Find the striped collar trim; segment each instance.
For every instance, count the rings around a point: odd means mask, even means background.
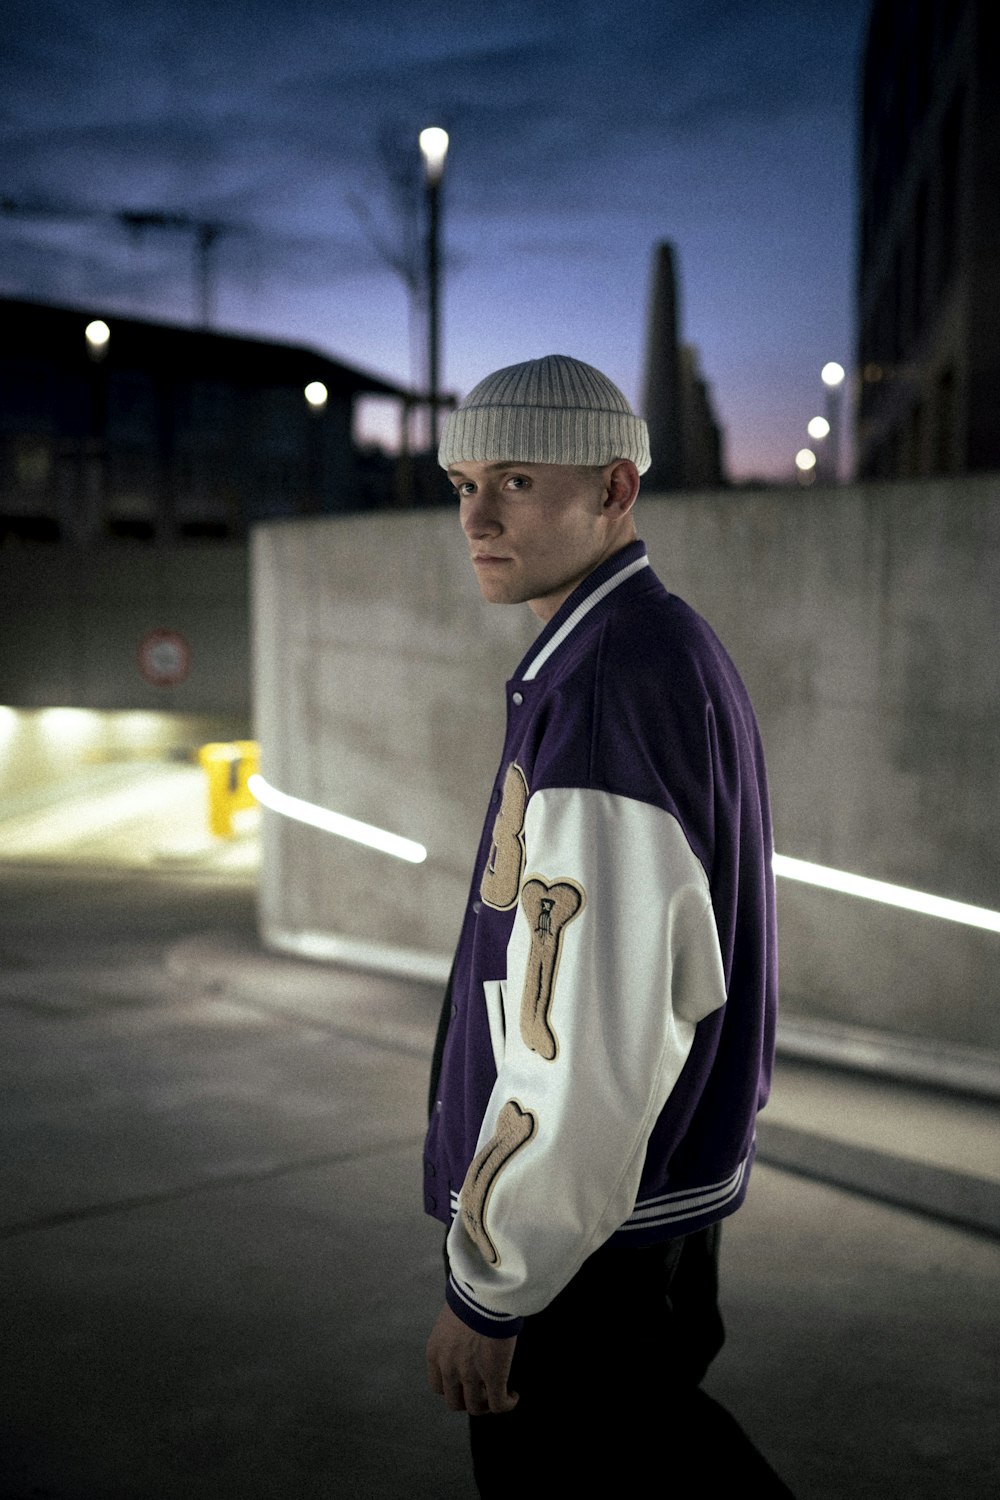
[[[568,638],[590,611],[630,576],[649,566],[644,543],[638,542],[626,548],[611,561],[621,560],[620,565],[610,576],[606,576],[582,598],[531,659],[520,678],[523,681],[533,680],[551,656]],[[605,571],[601,567],[590,578],[599,578]],[[585,580],[580,589],[586,589],[591,580]],[[642,549],[639,556],[634,555],[636,545]]]

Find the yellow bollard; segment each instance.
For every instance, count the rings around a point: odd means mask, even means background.
[[[214,742],[203,745],[198,751],[198,760],[207,777],[209,830],[213,836],[225,839],[234,837],[233,815],[238,811],[254,808],[256,802],[247,784],[249,777],[259,769],[259,745],[252,741]]]

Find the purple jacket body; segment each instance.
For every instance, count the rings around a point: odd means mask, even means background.
[[[449,1305],[471,1328],[496,1337],[518,1332],[523,1317],[544,1308],[602,1243],[639,1246],[694,1231],[733,1213],[743,1200],[754,1152],[756,1114],[769,1095],[776,1007],[776,942],[770,813],[761,741],[748,695],[729,657],[707,623],[656,579],[640,541],[610,557],[578,587],[549,621],[507,685],[507,733],[478,852],[454,966],[425,1151],[425,1208],[448,1225]]]

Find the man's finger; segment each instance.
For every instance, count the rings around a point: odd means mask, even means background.
[[[428,1356],[427,1363],[427,1370],[428,1382],[432,1391],[436,1394],[440,1395],[444,1395],[444,1386],[439,1367],[436,1361]]]
[[[517,1393],[508,1390],[505,1379],[498,1380],[494,1379],[487,1381],[485,1392],[487,1405],[483,1410],[488,1410],[492,1413],[499,1414],[511,1411],[516,1405],[519,1398]]]
[[[477,1416],[487,1414],[491,1409],[485,1388],[480,1381],[473,1386],[465,1386],[465,1393],[466,1409],[470,1415]]]
[[[446,1405],[449,1410],[457,1412],[468,1410],[463,1386],[461,1380],[447,1380],[442,1387]]]

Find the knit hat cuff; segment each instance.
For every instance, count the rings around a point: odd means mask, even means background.
[[[528,463],[603,465],[622,458],[632,459],[641,474],[648,469],[651,463],[646,422],[630,413],[567,407],[491,405],[459,407],[447,415],[439,448],[439,462],[444,469],[455,463],[510,461]]]

